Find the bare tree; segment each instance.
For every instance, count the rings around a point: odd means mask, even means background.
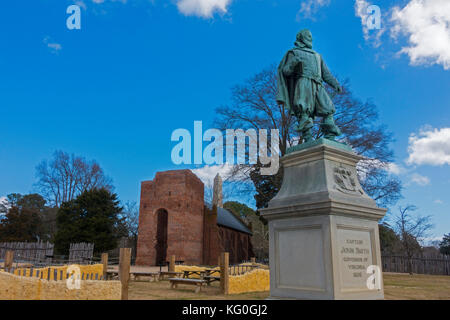
[[[431,222],[431,216],[413,216],[411,213],[417,210],[417,207],[408,204],[405,208],[399,207],[399,214],[395,218],[395,230],[399,238],[404,253],[408,260],[408,272],[412,275],[412,259],[416,253],[421,252],[421,246],[420,244],[427,235],[428,231],[433,228],[433,224]]]
[[[111,179],[105,175],[101,167],[95,160],[89,161],[82,157],[68,154],[62,151],[55,151],[52,161],[43,160],[36,168],[36,174],[38,181],[35,185],[44,196],[48,202],[57,207],[59,207],[64,202],[70,201],[80,194],[86,191],[103,188],[112,191],[113,188]]]
[[[212,204],[213,202],[213,193],[214,195],[213,188],[213,183],[212,183],[209,181],[205,182],[204,183],[204,202]]]
[[[1,220],[1,215],[3,215],[7,213],[10,206],[10,205],[7,199],[2,197],[1,199],[0,197],[0,218]]]
[[[269,250],[269,232],[268,225],[263,223],[256,215],[247,217],[244,221],[251,225],[252,233],[252,239],[253,249],[257,258],[261,260],[268,258]]]
[[[342,140],[348,143],[360,154],[368,159],[358,167],[361,183],[366,192],[376,200],[379,205],[384,206],[394,204],[400,196],[401,188],[400,180],[390,175],[386,170],[388,165],[393,159],[393,153],[389,146],[393,136],[386,130],[386,127],[378,124],[378,115],[376,106],[370,102],[362,102],[352,94],[348,81],[342,83],[343,90],[342,94],[335,94],[331,88],[326,87],[336,107],[335,121],[343,133]],[[230,105],[222,106],[216,109],[217,116],[215,120],[215,126],[223,131],[227,129],[267,129],[279,129],[280,152],[281,156],[285,155],[288,148],[300,140],[295,128],[295,119],[284,106],[280,105],[276,102],[276,94],[277,90],[276,75],[277,70],[275,66],[271,66],[245,82],[232,88],[232,101]],[[232,175],[245,177],[241,180],[248,186],[250,181],[254,185],[256,204],[258,208],[263,208],[278,191],[282,181],[283,171],[279,170],[278,174],[273,176],[262,176],[260,173],[261,163],[254,165],[235,165]],[[317,138],[323,135],[317,122],[314,133]],[[248,188],[243,190],[248,193]]]
[[[226,202],[227,200],[240,193],[240,191],[236,190],[235,186],[232,181],[225,179],[223,182],[223,187],[222,192],[223,202]],[[214,185],[212,181],[203,181],[204,183],[204,200],[206,203],[213,204],[214,189]]]
[[[128,201],[123,204],[122,211],[120,215],[120,221],[118,229],[118,233],[121,238],[118,247],[131,247],[134,256],[136,253],[138,236],[139,218],[139,210],[136,201]]]
[[[124,203],[122,212],[121,214],[122,222],[126,230],[125,230],[129,238],[135,238],[137,239],[138,232],[139,218],[139,213],[138,206],[136,202],[137,201],[128,201]]]

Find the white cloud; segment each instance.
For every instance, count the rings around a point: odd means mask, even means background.
[[[362,160],[357,164],[357,168],[360,175],[359,178],[364,181],[366,175],[365,172],[373,168],[382,169],[386,170],[388,173],[396,175],[402,175],[407,173],[408,169],[400,165],[393,162],[383,162],[379,160],[366,158],[367,159]]]
[[[410,176],[411,182],[412,183],[414,183],[420,186],[426,186],[430,184],[430,180],[428,177],[420,175],[420,174],[415,173]]]
[[[62,50],[62,45],[58,43],[52,41],[50,37],[48,36],[47,36],[43,39],[43,43],[49,48],[51,52],[56,54],[60,51]]]
[[[127,0],[92,0],[93,3],[100,4],[110,1],[111,2],[120,2],[125,4],[126,2],[127,4]]]
[[[1,212],[5,209],[9,209],[11,207],[6,197],[0,197],[0,215],[3,215],[4,213],[5,212]]]
[[[435,242],[441,242],[443,240],[443,236],[439,237],[426,237],[422,239],[422,243],[423,242],[428,245],[432,245],[434,241]]]
[[[218,172],[224,181],[225,180],[230,176],[231,172],[232,174],[233,165],[227,164],[222,164],[224,165],[220,165],[210,166],[206,165],[203,167],[197,169],[193,169],[191,170],[205,185],[206,186],[211,186],[213,185],[213,181]]]
[[[444,202],[442,200],[438,199],[437,199],[433,202],[436,204],[444,204]]]
[[[408,37],[409,45],[401,49],[400,54],[408,54],[411,65],[418,65],[441,64],[446,70],[450,69],[450,0],[411,0],[404,8],[394,7],[392,13],[391,20],[394,24],[392,31],[392,35],[395,39],[400,33]]]
[[[403,177],[407,181],[405,185],[408,186],[412,184],[416,184],[420,186],[425,186],[430,185],[430,179],[415,172],[414,173],[415,168],[405,167],[394,162],[384,163],[377,160],[372,160],[371,165],[375,167],[385,169],[389,174],[398,176]],[[363,176],[359,178],[364,178],[364,174]]]
[[[435,129],[428,127],[420,130],[419,134],[411,134],[409,138],[409,143],[408,150],[409,156],[406,163],[410,164],[423,165],[423,164],[436,165],[443,165],[445,164],[450,165],[450,128]]]
[[[231,0],[178,0],[177,3],[178,10],[183,14],[189,16],[197,16],[205,18],[212,18],[214,13],[218,12],[223,13],[227,13],[227,9],[231,2]]]
[[[387,171],[392,174],[396,175],[400,175],[406,173],[407,170],[402,166],[392,162],[393,163],[388,163],[387,167]]]
[[[365,41],[371,41],[374,47],[379,47],[381,44],[381,37],[386,30],[382,28],[370,30],[368,26],[369,10],[372,5],[371,3],[365,0],[356,0],[354,5],[355,11],[355,15],[361,19],[361,23]],[[370,13],[373,14],[373,12]],[[380,18],[381,21],[381,15]]]
[[[83,0],[79,0],[75,2],[75,5],[78,5],[79,7],[84,9],[85,11],[87,8],[87,7],[84,1]]]
[[[301,2],[301,6],[299,12],[298,11],[298,16],[302,15],[305,19],[306,18],[312,19],[314,14],[322,7],[328,6],[329,5],[331,0],[305,0]]]

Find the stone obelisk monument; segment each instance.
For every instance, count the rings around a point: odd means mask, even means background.
[[[212,204],[219,208],[223,208],[223,193],[222,188],[223,182],[221,177],[218,172],[214,178],[213,187],[213,197]]]
[[[288,52],[282,61],[278,70],[278,102],[286,105],[298,121],[298,131],[304,143],[290,148],[281,160],[284,171],[283,181],[280,191],[269,203],[268,208],[261,210],[263,217],[269,221],[270,290],[272,299],[383,299],[384,295],[381,268],[378,222],[386,213],[385,209],[378,208],[375,202],[363,190],[358,179],[356,165],[363,158],[355,153],[348,145],[334,141],[335,136],[342,134],[333,119],[334,106],[320,82],[326,81],[340,93],[342,89],[323,63],[321,56],[312,50],[312,36],[308,30],[303,30],[297,36],[296,47]],[[323,117],[320,129],[325,137],[314,141],[311,134],[315,116]]]

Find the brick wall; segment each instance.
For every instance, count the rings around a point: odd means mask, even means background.
[[[204,185],[199,178],[189,170],[175,170],[173,171],[158,172],[153,181],[145,181],[141,183],[141,195],[136,265],[157,265],[157,245],[158,211],[165,210],[168,216],[167,229],[167,241],[166,260],[168,261],[171,255],[175,255],[177,260],[182,260],[187,264],[202,265],[217,265],[220,253],[224,251],[230,252],[230,263],[238,263],[244,260],[249,260],[253,255],[249,234],[243,233],[217,225],[217,209],[210,210],[204,206]]]
[[[219,237],[219,228],[217,224],[217,208],[215,207],[211,210],[205,206],[204,211],[204,240],[203,263],[205,265],[217,265],[220,254],[224,249]]]
[[[237,264],[243,261],[247,261],[254,256],[253,250],[251,242],[251,237],[249,234],[238,232],[232,229],[220,226],[219,229],[219,237],[223,251],[229,252],[229,260],[230,264]]]
[[[182,260],[190,264],[199,264],[203,262],[204,186],[200,179],[189,170],[176,170],[157,173],[153,181],[144,181],[141,185],[141,192],[137,256],[136,265],[156,265],[157,225],[157,213],[160,208],[166,210],[168,215],[167,238],[167,260],[171,255],[175,255],[177,260]]]

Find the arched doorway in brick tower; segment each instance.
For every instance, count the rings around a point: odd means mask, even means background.
[[[157,221],[157,226],[156,239],[157,241],[155,249],[156,249],[156,265],[164,264],[167,259],[167,253],[168,231],[167,233],[168,225],[168,214],[167,210],[163,209],[158,209],[156,213]]]

